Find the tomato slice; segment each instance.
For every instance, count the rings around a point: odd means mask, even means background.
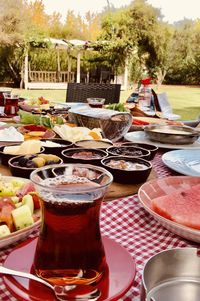
[[[36,125],[32,124],[34,125],[27,125],[23,126],[24,129],[30,131],[46,131],[46,127],[45,127],[41,125]]]
[[[32,196],[34,204],[34,208],[35,210],[40,208],[40,198],[37,193],[38,192],[30,192],[29,194]]]

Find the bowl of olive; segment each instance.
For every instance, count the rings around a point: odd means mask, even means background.
[[[10,159],[8,163],[11,172],[13,176],[28,178],[29,178],[31,172],[37,168],[53,164],[61,164],[64,162],[61,158],[57,156],[52,154],[48,154],[40,153],[40,154],[21,156],[16,156]]]

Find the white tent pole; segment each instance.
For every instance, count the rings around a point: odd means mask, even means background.
[[[77,56],[77,75],[76,82],[79,83],[80,83],[80,63],[81,55],[80,51],[78,51]]]
[[[60,55],[59,48],[57,48],[57,80],[59,83],[60,79]]]

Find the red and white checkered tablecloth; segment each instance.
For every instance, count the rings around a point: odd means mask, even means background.
[[[104,235],[114,240],[126,248],[133,257],[136,263],[137,271],[134,284],[124,297],[119,300],[123,301],[139,301],[141,278],[142,270],[145,262],[153,255],[168,248],[193,246],[197,246],[197,244],[187,241],[176,235],[171,233],[156,222],[153,217],[148,214],[139,204],[137,195],[136,195],[108,202],[103,203],[101,217],[101,227],[103,235]],[[159,177],[162,177],[172,175],[172,172],[161,163],[161,153],[159,153],[153,161],[154,167]],[[6,289],[0,277],[0,300],[3,301],[17,301]],[[12,250],[13,246],[0,251],[0,263],[3,263],[6,257]],[[38,234],[34,233],[31,236]]]

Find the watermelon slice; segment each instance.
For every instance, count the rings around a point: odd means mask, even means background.
[[[178,189],[174,192],[168,195],[161,196],[153,199],[151,205],[153,210],[160,215],[166,218],[176,222],[183,225],[196,229],[200,230],[200,184],[195,185],[188,189]]]

